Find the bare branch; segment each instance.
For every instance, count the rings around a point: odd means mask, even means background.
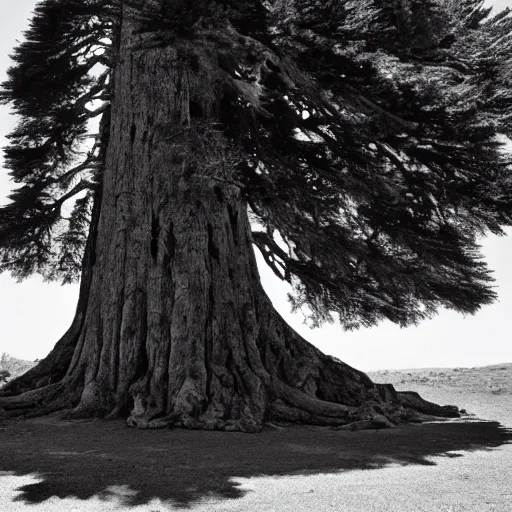
[[[85,180],[81,180],[74,188],[67,193],[62,196],[53,203],[54,204],[49,205],[49,209],[52,210],[60,209],[60,208],[64,202],[82,191],[87,189],[91,190],[95,188],[95,184],[89,181]]]

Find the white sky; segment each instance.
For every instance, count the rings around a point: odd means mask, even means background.
[[[336,324],[312,331],[302,324],[302,316],[289,314],[290,308],[286,299],[287,285],[279,281],[264,264],[260,266],[264,285],[276,307],[290,324],[324,352],[334,355],[349,364],[363,370],[394,368],[477,366],[512,361],[512,344],[510,340],[510,323],[506,320],[512,311],[512,238],[491,236],[482,242],[487,261],[495,273],[499,302],[485,308],[474,316],[465,318],[455,312],[443,311],[435,319],[423,322],[420,326],[402,329],[388,322],[371,329],[364,329],[354,332],[345,332]],[[38,276],[18,284],[6,273],[0,275],[0,353],[5,352],[19,358],[31,360],[44,357],[70,325],[77,301],[78,289],[76,285],[61,286],[56,283],[44,283]],[[36,0],[3,0],[0,9],[0,81],[4,80],[9,61],[8,56],[25,27]],[[14,127],[14,121],[7,108],[0,106],[0,147],[6,144],[4,136]],[[10,185],[6,172],[0,168],[0,204],[4,204]],[[512,0],[495,0],[492,4],[499,10],[512,5]]]

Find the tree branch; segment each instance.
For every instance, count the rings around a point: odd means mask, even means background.
[[[289,258],[285,251],[267,234],[263,232],[256,231],[252,233],[253,243],[257,246],[266,262],[275,274],[283,281],[289,281],[286,277],[288,273],[286,264],[289,260]],[[275,254],[285,262],[281,264],[275,259],[274,254]],[[276,265],[276,263],[280,265],[284,273],[282,273]]]
[[[85,180],[81,180],[75,187],[55,201],[53,204],[49,205],[49,210],[59,210],[64,202],[77,194],[82,191],[87,189],[91,190],[95,188],[95,184],[89,181]]]
[[[92,118],[96,117],[106,111],[110,104],[109,102],[104,102],[101,106],[93,110],[91,110],[84,106],[84,108],[87,113],[87,117]]]

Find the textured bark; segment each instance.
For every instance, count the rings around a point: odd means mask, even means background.
[[[256,432],[268,421],[362,427],[390,426],[412,417],[409,405],[428,413],[456,415],[456,410],[432,407],[420,399],[403,401],[391,386],[374,385],[366,375],[325,355],[295,333],[276,312],[261,286],[253,250],[247,207],[239,186],[227,180],[223,167],[233,164],[223,148],[223,137],[216,129],[226,92],[225,84],[210,56],[215,53],[208,44],[187,42],[163,48],[141,48],[128,23],[122,30],[120,58],[115,74],[110,135],[101,195],[98,199],[84,266],[79,305],[72,326],[45,361],[3,390],[0,404],[7,413],[33,415],[63,409],[68,417],[125,415],[130,426],[149,428],[171,426]]]

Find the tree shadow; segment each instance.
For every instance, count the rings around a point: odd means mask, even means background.
[[[435,465],[432,456],[461,457],[463,452],[495,449],[512,442],[512,431],[495,422],[478,421],[433,423],[403,426],[393,429],[349,432],[317,427],[292,427],[281,430],[266,428],[261,434],[251,434],[178,430],[147,431],[127,428],[123,421],[64,422],[48,420],[10,421],[1,431],[0,456],[0,470],[17,476],[37,474],[42,481],[17,488],[19,495],[13,500],[31,504],[42,503],[50,497],[88,499],[95,496],[105,500],[117,495],[125,507],[146,504],[156,497],[177,507],[189,508],[201,499],[229,499],[242,497],[247,492],[241,489],[234,479],[268,475],[274,476],[341,472],[359,469],[376,470],[393,464],[408,465]]]

